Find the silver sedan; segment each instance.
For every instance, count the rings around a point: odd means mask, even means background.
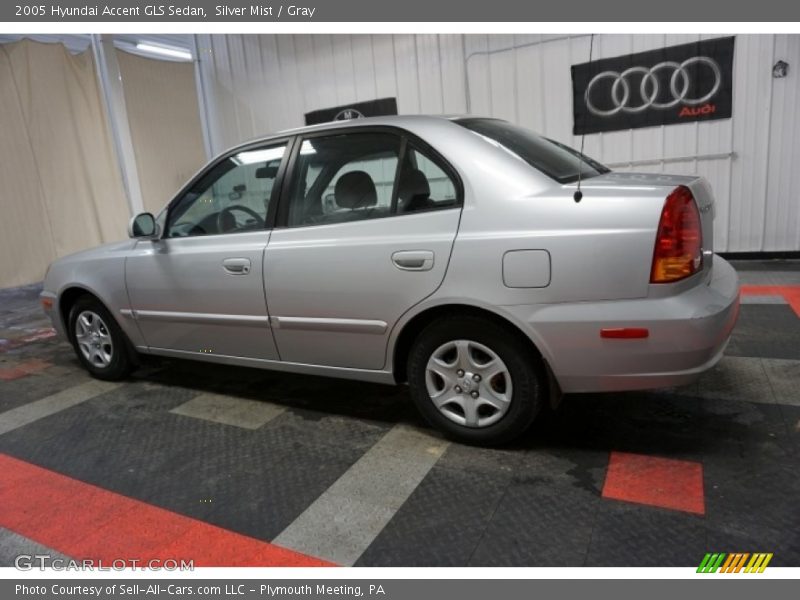
[[[69,339],[86,370],[101,379],[126,377],[141,353],[392,384],[407,383],[416,406],[429,421],[451,437],[470,443],[502,443],[524,432],[544,405],[555,402],[561,393],[627,390],[689,383],[720,360],[738,314],[738,279],[730,264],[712,253],[714,204],[710,186],[700,177],[615,172],[567,147],[499,119],[402,116],[332,123],[289,131],[241,145],[218,156],[189,181],[157,217],[145,212],[130,221],[129,239],[56,260],[46,273],[42,302],[58,331]]]

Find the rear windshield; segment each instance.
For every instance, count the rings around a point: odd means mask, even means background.
[[[609,172],[609,169],[596,161],[563,144],[538,135],[533,132],[499,119],[473,118],[455,120],[458,124],[476,133],[501,147],[560,183],[569,183],[577,181],[579,177],[585,179]]]

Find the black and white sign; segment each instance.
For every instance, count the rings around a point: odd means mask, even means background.
[[[730,118],[732,109],[732,72],[734,48],[734,37],[725,37],[599,60],[572,66],[574,134],[602,132],[717,119]]]
[[[393,115],[397,115],[397,107],[396,98],[384,98],[375,100],[345,105],[313,111],[305,114],[305,119],[306,125],[328,122],[338,120],[346,120],[358,118],[374,116]]]

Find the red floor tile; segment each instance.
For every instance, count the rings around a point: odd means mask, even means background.
[[[602,494],[604,498],[613,499],[704,515],[703,469],[700,463],[618,452],[611,452],[608,468]]]
[[[195,566],[325,566],[331,563],[266,542],[214,526],[65,476],[0,453],[0,526],[15,532],[73,558],[98,560],[110,565],[117,561],[140,561],[176,559],[193,560]]]
[[[25,343],[29,343],[42,340],[51,338],[57,335],[55,329],[51,328],[42,328],[38,329],[31,334],[25,337],[21,338],[21,342]]]
[[[757,285],[742,285],[740,289],[742,295],[781,295],[791,307],[799,318],[800,316],[800,286],[779,286]]]
[[[0,381],[11,381],[45,369],[53,365],[49,362],[38,359],[32,359],[11,367],[0,368]]]

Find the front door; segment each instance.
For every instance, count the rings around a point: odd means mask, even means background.
[[[396,131],[356,129],[346,133],[329,133],[307,137],[297,147],[287,194],[282,201],[280,224],[273,232],[265,253],[264,274],[273,332],[282,360],[297,363],[376,370],[384,367],[386,346],[391,329],[404,312],[435,291],[443,279],[458,226],[462,196],[456,178],[443,160],[423,151]]]
[[[287,149],[286,141],[236,152],[217,162],[198,178],[182,196],[170,205],[160,240],[140,241],[126,263],[126,282],[133,312],[147,345],[152,349],[184,352],[193,354],[277,360],[278,356],[270,330],[263,281],[263,256],[269,237],[270,205],[277,196],[277,183]]]

